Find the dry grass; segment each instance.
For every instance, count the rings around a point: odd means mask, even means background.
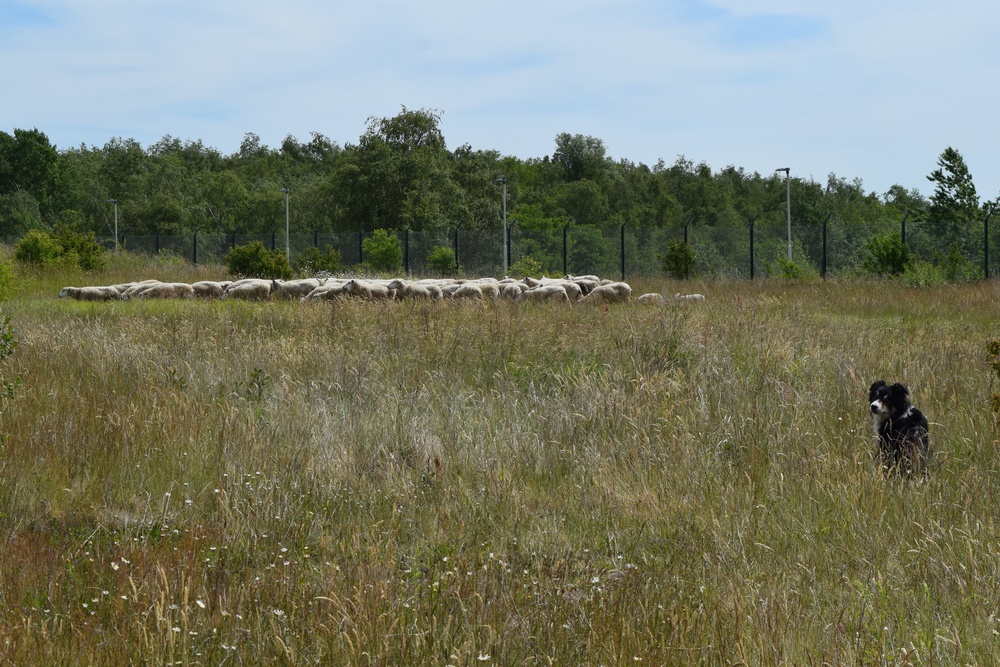
[[[0,567],[0,660],[13,663],[158,664],[656,664],[993,664],[997,660],[1000,557],[996,434],[985,342],[996,334],[998,294],[992,282],[920,292],[877,283],[744,283],[686,286],[709,295],[707,303],[666,307],[555,308],[547,306],[179,302],[69,303],[54,298],[61,284],[118,282],[129,266],[96,278],[34,275],[5,307],[21,344],[2,372],[23,378],[15,399],[1,404],[0,529],[6,551]],[[875,465],[865,392],[875,378],[906,382],[931,422],[936,459],[926,480],[885,479]],[[183,267],[160,267],[157,278],[194,279]]]

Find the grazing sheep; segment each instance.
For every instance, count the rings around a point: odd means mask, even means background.
[[[264,300],[269,299],[272,281],[264,279],[243,279],[234,282],[226,287],[221,298],[226,299],[253,300]]]
[[[346,282],[342,287],[342,291],[345,295],[349,295],[370,300],[385,300],[391,298],[391,293],[389,289],[386,285],[371,281],[366,281],[353,279]]]
[[[484,298],[488,298],[496,300],[500,298],[501,292],[499,285],[494,281],[479,281],[469,284],[474,284],[479,287],[481,293]]]
[[[597,286],[587,295],[581,299],[580,303],[593,304],[618,303],[627,301],[631,297],[632,291],[631,287],[627,283],[621,282],[613,282]]]
[[[130,299],[136,296],[143,291],[154,285],[160,284],[160,280],[150,279],[136,282],[120,293],[124,299]]]
[[[302,301],[334,301],[343,298],[344,294],[342,289],[346,281],[334,279],[331,278],[326,280],[323,284],[317,287],[302,298]]]
[[[231,283],[228,281],[199,281],[191,284],[195,292],[195,296],[201,298],[221,298],[226,288]]]
[[[388,283],[386,287],[395,293],[395,297],[401,299],[415,299],[438,300],[442,298],[442,292],[439,286],[432,284],[420,284],[402,279],[395,279]]]
[[[523,290],[523,285],[516,283],[508,283],[503,285],[501,292],[501,298],[507,300],[515,300],[519,297]]]
[[[69,297],[76,300],[87,301],[99,301],[120,300],[122,297],[119,291],[113,286],[91,286],[79,287],[67,286],[62,289],[57,297],[62,298]]]
[[[452,299],[464,300],[483,300],[483,292],[479,285],[471,283],[464,283],[457,286],[457,287],[451,294]]]
[[[665,297],[659,293],[644,293],[637,298],[637,303],[647,305],[662,305],[666,303]]]
[[[691,294],[684,294],[678,293],[673,296],[675,301],[704,301],[706,297],[702,294],[697,293]]]
[[[306,278],[302,279],[285,281],[281,280],[273,280],[270,293],[272,297],[280,299],[299,299],[306,296],[314,289],[322,285],[323,281],[316,278]]]
[[[144,299],[192,298],[195,298],[195,290],[190,284],[184,283],[159,283],[149,286],[134,296],[135,298]]]
[[[524,291],[518,296],[517,301],[522,302],[556,302],[569,303],[570,299],[563,285],[551,284],[543,285]]]

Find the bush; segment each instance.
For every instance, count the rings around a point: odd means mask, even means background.
[[[914,263],[909,247],[902,240],[900,234],[888,233],[878,233],[869,238],[864,247],[864,253],[863,266],[865,270],[874,275],[900,276]]]
[[[459,269],[453,249],[446,247],[438,246],[433,248],[427,258],[427,268],[430,270],[443,276],[457,274]]]
[[[671,242],[666,253],[659,256],[661,268],[669,277],[677,279],[687,279],[693,274],[697,257],[696,253],[692,246],[681,241],[676,240]]]
[[[17,245],[14,256],[18,261],[43,266],[53,264],[63,255],[63,247],[47,232],[35,229],[28,232]]]
[[[60,264],[69,267],[77,267],[87,271],[97,271],[105,268],[106,262],[104,250],[97,242],[93,232],[83,233],[78,232],[68,225],[57,224],[54,233],[38,230],[30,230],[17,245],[14,258],[22,262],[45,266]]]
[[[916,261],[912,261],[903,274],[902,279],[908,285],[914,287],[921,287],[928,288],[942,286],[946,281],[946,277],[944,271],[940,268],[928,262]]]
[[[530,255],[527,255],[512,264],[509,268],[509,275],[514,278],[535,277],[540,278],[542,275],[542,267],[540,263]]]
[[[9,262],[0,261],[0,301],[5,300],[11,296],[14,290],[15,284],[15,278],[13,268]]]
[[[957,241],[950,246],[948,253],[937,255],[937,263],[946,281],[951,282],[967,282],[982,278],[983,273],[981,268],[970,262],[960,250]]]
[[[241,278],[290,279],[294,273],[283,250],[269,250],[259,241],[254,241],[246,245],[233,247],[227,255],[225,260],[228,271],[231,275]]]
[[[402,264],[403,254],[399,240],[396,236],[390,236],[385,229],[375,229],[371,237],[362,240],[362,250],[366,259],[365,264],[374,272],[394,272],[399,270]]]
[[[341,256],[339,251],[329,246],[325,246],[322,250],[314,246],[311,246],[300,254],[294,266],[295,270],[301,274],[314,274],[322,272],[330,274],[335,274],[341,270]]]

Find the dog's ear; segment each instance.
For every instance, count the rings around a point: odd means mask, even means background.
[[[886,386],[885,380],[878,380],[872,384],[869,391],[870,395],[872,395],[881,387]]]
[[[909,395],[909,391],[907,387],[900,383],[895,383],[892,388],[897,392],[901,393],[904,397]]]

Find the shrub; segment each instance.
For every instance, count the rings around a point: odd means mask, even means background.
[[[391,272],[398,271],[402,264],[403,254],[399,240],[396,236],[390,236],[385,229],[375,229],[371,237],[362,240],[362,250],[366,259],[366,264],[375,272]]]
[[[40,230],[30,230],[18,244],[15,251],[15,258],[23,262],[44,266],[59,264],[69,267],[78,267],[87,271],[97,271],[105,268],[106,262],[104,250],[97,242],[93,232],[83,233],[75,231],[70,225],[57,224],[53,233]]]
[[[871,274],[897,276],[904,274],[913,261],[912,255],[909,248],[902,240],[900,234],[888,233],[877,233],[868,239],[864,247],[863,267]]]
[[[954,242],[949,248],[947,253],[937,255],[937,263],[941,270],[945,280],[949,282],[967,282],[980,279],[982,275],[982,269],[969,261],[959,248],[958,243]]]
[[[526,255],[510,266],[509,271],[510,276],[514,278],[535,277],[542,277],[542,267],[540,263],[530,255]]]
[[[430,270],[443,276],[450,275],[455,275],[459,269],[453,249],[441,246],[437,246],[432,249],[427,258],[427,268]]]
[[[15,284],[15,278],[13,268],[9,262],[0,261],[0,302],[10,297],[13,292]]]
[[[908,286],[917,287],[929,288],[941,286],[946,282],[946,277],[944,271],[940,268],[928,262],[916,261],[912,261],[901,277]]]
[[[777,259],[774,263],[769,262],[765,262],[765,267],[770,275],[777,278],[800,279],[816,276],[815,271],[808,268],[793,260],[782,257]]]
[[[28,232],[17,245],[14,256],[19,261],[43,266],[55,263],[63,253],[63,248],[52,235],[47,232],[35,229]]]
[[[681,241],[676,240],[671,242],[665,254],[659,255],[662,270],[670,277],[677,279],[687,279],[693,274],[697,257],[695,250],[692,246]]]
[[[322,250],[312,245],[300,254],[294,266],[295,270],[301,274],[313,274],[323,272],[330,274],[334,274],[340,271],[341,265],[341,256],[339,251],[329,246],[325,246]]]
[[[233,247],[225,258],[227,269],[231,275],[242,278],[255,278],[288,279],[294,274],[284,252],[279,250],[270,251],[259,241],[254,241],[246,245]]]

